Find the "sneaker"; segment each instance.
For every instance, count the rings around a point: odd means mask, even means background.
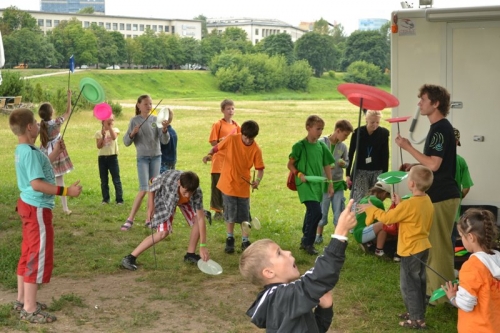
[[[235,241],[234,237],[229,237],[226,239],[225,252],[228,253],[234,253],[234,245]]]
[[[115,203],[118,205],[124,205],[124,202],[122,201],[120,202]]]
[[[305,245],[301,244],[300,247],[300,249],[304,250],[306,252],[311,255],[318,255],[318,251],[315,249],[313,245]]]
[[[242,251],[243,251],[251,245],[251,242],[247,240],[248,241],[244,241],[241,243],[241,247]]]
[[[136,258],[131,255],[127,255],[122,259],[121,266],[129,270],[137,270],[136,259]]]
[[[323,243],[323,239],[322,235],[316,235],[315,244],[321,244]]]
[[[375,255],[379,257],[383,257],[385,254],[384,250],[376,249],[375,251]]]
[[[397,254],[395,252],[393,259],[393,261],[397,263],[401,262],[401,257]]]
[[[213,217],[214,220],[220,221],[224,220],[223,214],[220,212],[216,212]]]
[[[102,205],[106,205],[110,203],[106,201],[102,201],[101,204]]]
[[[201,258],[198,254],[186,254],[184,257],[184,262],[188,263],[197,264],[198,262]]]

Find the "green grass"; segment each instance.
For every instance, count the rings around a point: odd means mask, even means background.
[[[182,73],[159,71],[143,73],[131,71],[127,77],[124,71],[91,71],[92,75],[100,82],[112,100],[130,102],[142,93],[151,93],[154,104],[164,97],[162,104],[172,106],[175,114],[173,125],[179,136],[177,169],[194,171],[200,176],[205,205],[209,206],[210,188],[210,166],[202,164],[201,159],[210,148],[208,137],[212,123],[221,117],[219,101],[227,97],[235,99],[236,113],[234,119],[240,123],[251,118],[260,124],[260,133],[256,139],[262,149],[266,169],[261,187],[251,197],[252,214],[260,219],[263,229],[252,232],[251,239],[271,238],[293,253],[302,273],[313,265],[315,259],[298,251],[304,210],[295,193],[286,188],[287,160],[292,144],[306,135],[305,120],[309,114],[318,114],[327,122],[323,135],[330,134],[337,119],[348,119],[357,127],[358,108],[343,100],[338,100],[335,87],[338,82],[329,78],[315,79],[311,96],[324,96],[310,101],[306,93],[303,100],[280,100],[279,96],[294,95],[289,92],[276,92],[277,100],[269,100],[270,94],[246,96],[225,94],[217,91],[213,79],[205,72],[192,72],[189,79]],[[84,188],[81,197],[68,200],[72,216],[63,215],[59,199],[54,210],[55,241],[55,277],[74,280],[124,274],[119,265],[121,259],[151,232],[141,227],[146,214],[144,204],[136,218],[136,225],[128,232],[120,232],[119,227],[127,217],[138,186],[135,163],[135,148],[122,145],[121,136],[119,161],[126,205],[102,206],[94,134],[101,127],[89,109],[72,115],[65,137],[66,145],[76,169],[64,177],[67,185],[79,179]],[[258,290],[242,281],[238,269],[238,255],[224,255],[225,226],[219,222],[207,227],[209,250],[213,259],[222,265],[224,272],[221,276],[207,276],[182,261],[190,231],[179,213],[175,219],[174,234],[155,246],[159,265],[156,269],[151,249],[139,257],[138,262],[142,265],[135,281],[138,287],[151,286],[146,301],[155,302],[169,301],[193,309],[206,308],[213,321],[226,323],[212,331],[229,332],[248,332],[249,322],[244,313]],[[338,284],[334,290],[335,316],[332,327],[337,332],[407,332],[397,327],[395,314],[403,312],[404,308],[399,290],[399,265],[362,254],[351,235],[347,258]],[[0,283],[6,288],[16,288],[15,270],[19,253],[21,225],[14,209],[18,194],[15,177],[13,152],[18,139],[9,131],[7,115],[0,115],[0,134],[3,139],[0,144],[0,181],[2,185],[0,201]],[[436,332],[456,332],[456,310],[447,306],[428,309],[428,325]],[[140,301],[126,319],[119,319],[116,327],[125,331],[127,327],[146,329],[158,318],[159,313],[143,311]],[[58,302],[69,302],[74,312],[86,303],[85,296],[65,295]],[[123,114],[114,124],[124,133],[133,114],[132,108],[124,108]],[[0,325],[17,329],[19,324],[0,307]],[[62,77],[47,77],[42,80],[47,87],[65,86]],[[237,293],[221,299],[228,286],[239,285],[243,297]],[[333,231],[331,222],[325,229],[325,235]],[[189,86],[192,81],[201,81],[196,88]],[[73,83],[82,77],[77,74],[71,77]],[[77,323],[86,320],[75,314]],[[385,110],[384,118],[389,117],[390,111]],[[118,88],[117,80],[125,82]],[[240,231],[236,228],[236,235],[239,240]]]

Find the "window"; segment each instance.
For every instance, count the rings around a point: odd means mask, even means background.
[[[47,19],[46,22],[46,27],[52,27],[52,20]]]
[[[163,32],[163,25],[159,25],[158,27],[158,31],[161,32]]]
[[[111,23],[107,22],[106,25],[106,30],[111,30]]]
[[[39,27],[43,27],[44,25],[44,20],[42,19],[38,19],[38,25]]]
[[[90,22],[89,21],[85,21],[84,23],[84,27],[87,28],[90,26]]]
[[[169,32],[169,26],[165,26],[165,32]]]
[[[138,25],[137,24],[133,24],[132,27],[132,31],[137,31],[138,29]]]
[[[58,20],[54,20],[54,27],[57,27],[59,25],[60,21]]]
[[[99,22],[98,24],[100,27],[104,27],[104,23],[103,22]]]
[[[126,24],[126,30],[129,31],[131,30],[131,24],[129,23],[130,24]]]
[[[140,31],[144,31],[144,24],[140,24],[139,29]]]
[[[113,23],[112,26],[113,26],[113,30],[116,30],[114,31],[118,30],[118,23]]]
[[[152,25],[152,30],[156,32],[157,30],[157,25]]]
[[[259,29],[255,29],[255,35],[259,35]]]
[[[124,23],[120,23],[120,30],[125,30],[125,24]]]

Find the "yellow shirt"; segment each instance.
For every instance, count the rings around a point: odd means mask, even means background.
[[[118,155],[118,147],[117,138],[113,141],[110,136],[109,131],[106,131],[104,143],[103,147],[100,149],[98,154],[99,156],[103,156]],[[97,131],[95,134],[95,139],[99,140],[103,137],[101,131]],[[113,131],[118,135],[121,131],[117,128],[113,128]]]
[[[406,257],[407,256],[421,252],[432,247],[428,239],[429,233],[433,220],[434,208],[428,195],[423,196],[415,196],[401,202],[393,209],[386,212],[375,207],[366,208],[366,224],[369,225],[376,220],[385,224],[390,224],[399,223],[398,241],[397,250],[398,255]]]

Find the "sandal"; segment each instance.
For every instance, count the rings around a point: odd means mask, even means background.
[[[399,326],[407,328],[416,329],[425,329],[427,328],[424,320],[406,320],[405,321],[399,322]]]
[[[45,323],[51,323],[57,320],[55,316],[48,313],[42,311],[41,306],[37,306],[37,308],[33,313],[29,313],[22,309],[20,315],[20,320],[24,320],[29,322],[32,323],[44,324]]]
[[[19,312],[23,309],[24,305],[25,304],[21,302],[16,300],[17,301],[13,302],[13,309],[18,312]],[[35,303],[38,305],[36,306],[41,308],[41,310],[47,310],[48,306],[46,304],[37,302]]]
[[[121,226],[121,230],[124,231],[128,231],[132,226],[134,222],[128,219],[127,219],[125,223]]]
[[[408,312],[406,313],[402,313],[397,315],[397,317],[406,321],[406,320],[410,320],[410,316]]]

